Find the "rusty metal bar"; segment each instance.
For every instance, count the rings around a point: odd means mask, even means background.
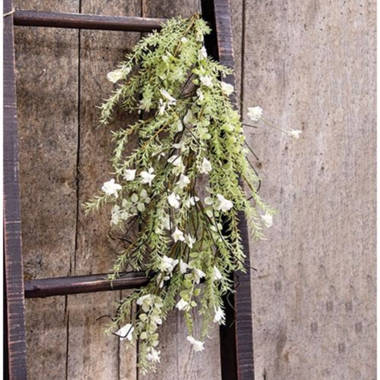
[[[143,272],[130,272],[128,273],[121,273],[119,278],[111,282],[108,278],[108,274],[101,274],[78,276],[64,277],[48,278],[25,281],[25,298],[40,298],[53,296],[74,294],[107,291],[138,288],[147,284],[149,280]]]
[[[61,28],[93,29],[100,30],[128,31],[139,32],[148,32],[155,29],[159,30],[166,19],[160,18],[148,18],[124,16],[107,16],[86,14],[68,13],[41,12],[39,11],[16,10],[13,16],[14,24],[18,26],[52,27]]]

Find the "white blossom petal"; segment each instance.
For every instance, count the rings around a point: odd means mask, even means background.
[[[167,272],[170,275],[179,261],[176,259],[171,258],[165,255],[161,258],[160,266],[160,270],[163,272]]]
[[[151,167],[148,171],[144,171],[140,173],[141,181],[142,184],[149,184],[150,187],[152,183],[152,182],[156,175],[152,173],[154,173],[154,169],[152,168]]]
[[[102,187],[102,191],[108,195],[113,195],[116,197],[118,197],[118,191],[122,189],[121,185],[117,184],[114,179],[111,179],[111,180],[104,183]]]
[[[207,87],[212,87],[213,84],[212,79],[211,77],[206,75],[207,76],[202,76],[202,75],[199,77],[202,84]]]
[[[221,84],[222,91],[225,95],[229,96],[230,95],[234,92],[234,87],[230,84],[222,81]]]
[[[292,129],[286,133],[291,137],[295,139],[299,139],[300,135],[302,134],[302,130],[295,130]]]
[[[181,241],[185,241],[185,238],[183,232],[176,227],[175,231],[171,235],[174,241],[174,242]]]
[[[261,219],[263,220],[264,224],[267,228],[270,228],[273,224],[273,216],[271,214],[267,213],[263,215],[261,215]]]
[[[197,340],[191,336],[188,336],[187,339],[192,346],[195,352],[196,351],[203,351],[204,349],[204,342]]]
[[[126,169],[125,171],[124,169],[124,174],[123,176],[126,181],[133,181],[135,179],[136,169]]]
[[[176,308],[181,311],[183,310],[187,310],[189,307],[190,306],[189,303],[181,298],[179,302],[176,304]]]
[[[187,234],[185,237],[185,242],[188,246],[191,249],[196,241],[196,238],[192,237],[191,235]]]
[[[110,82],[115,83],[122,79],[127,75],[128,75],[129,71],[121,69],[117,69],[113,71],[112,71],[107,74],[107,78]]]
[[[213,321],[215,323],[222,324],[224,322],[225,316],[224,312],[219,306],[215,311],[215,315]]]
[[[200,169],[200,173],[204,174],[208,174],[212,169],[212,166],[210,162],[207,158],[204,157],[202,162],[201,165]]]
[[[126,340],[132,341],[134,328],[130,323],[127,324],[119,329],[119,330],[115,332],[116,335],[120,337],[120,341]]]
[[[168,197],[167,199],[170,206],[177,209],[180,207],[180,198],[177,193],[172,192]]]
[[[161,89],[160,92],[162,96],[166,99],[169,105],[175,104],[176,103],[176,99],[169,94],[165,89]]]
[[[151,347],[149,350],[149,351],[146,356],[146,359],[151,362],[160,362],[160,351],[155,349],[156,348]]]
[[[180,260],[179,263],[180,268],[180,272],[183,274],[185,274],[189,268],[189,265],[182,260]]]
[[[218,200],[217,204],[216,209],[223,212],[229,211],[233,206],[233,202],[224,198],[224,196],[220,194],[217,194],[217,198]]]
[[[175,184],[181,189],[182,189],[187,186],[190,182],[190,181],[189,177],[183,174],[181,174],[179,179],[177,183]]]
[[[262,118],[263,110],[261,107],[257,106],[255,107],[248,107],[248,112],[247,114],[250,119],[254,122],[256,122],[260,120]]]
[[[217,267],[215,265],[213,268],[213,281],[217,281],[222,279],[223,277],[221,273]]]

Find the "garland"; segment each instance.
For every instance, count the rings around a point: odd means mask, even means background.
[[[264,204],[257,193],[259,179],[247,158],[247,150],[240,116],[231,103],[229,97],[235,89],[223,80],[232,71],[208,57],[204,45],[204,35],[211,31],[204,21],[196,15],[188,19],[176,18],[168,21],[160,32],[154,32],[139,42],[118,68],[107,76],[110,81],[120,83],[112,95],[101,107],[101,124],[108,124],[117,104],[126,112],[138,112],[141,117],[134,123],[113,133],[115,147],[112,158],[114,177],[102,185],[102,192],[85,204],[86,211],[97,210],[107,204],[111,205],[111,229],[118,235],[123,246],[113,267],[112,280],[125,270],[145,271],[150,280],[147,285],[137,290],[121,301],[109,331],[116,331],[120,339],[139,344],[138,364],[144,372],[154,369],[160,358],[158,329],[170,311],[176,308],[184,313],[188,331],[187,339],[195,351],[202,351],[210,323],[223,324],[225,319],[222,296],[234,289],[230,274],[235,271],[244,271],[244,254],[238,227],[238,212],[244,212],[254,239],[261,238],[263,227],[271,227],[273,211]],[[202,317],[201,331],[193,332],[193,312],[195,308]],[[254,107],[249,109],[248,117],[256,123],[262,116],[262,108]],[[138,140],[132,152],[127,153],[127,143]]]

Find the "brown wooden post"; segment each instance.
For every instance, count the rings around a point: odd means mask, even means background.
[[[235,293],[227,296],[224,301],[226,310],[226,324],[220,328],[222,377],[223,380],[254,380],[253,332],[251,289],[249,239],[247,224],[244,213],[240,212],[239,230],[241,234],[244,251],[246,255],[245,266],[246,270],[245,274],[240,272],[233,275],[235,287]],[[212,29],[212,34],[206,37],[206,45],[209,53],[222,64],[234,69],[234,60],[232,42],[231,12],[228,0],[202,0],[202,10],[203,18],[208,21]],[[223,80],[234,85],[235,79],[232,74]],[[234,96],[233,101],[236,105],[236,100]]]
[[[21,252],[21,228],[19,174],[18,159],[18,141],[14,61],[14,45],[12,0],[4,0],[4,69],[4,106],[3,122],[4,128],[4,206],[4,255],[5,277],[5,295],[4,300],[6,312],[5,322],[6,328],[6,351],[7,363],[5,363],[5,377],[14,380],[21,380],[26,379],[26,348],[25,335],[23,267]]]

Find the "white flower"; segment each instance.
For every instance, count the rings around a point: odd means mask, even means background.
[[[121,185],[117,184],[114,179],[112,179],[109,181],[104,183],[102,187],[102,191],[108,195],[113,195],[116,197],[118,197],[118,193],[117,192],[122,189]]]
[[[114,333],[120,337],[120,341],[127,339],[130,341],[132,341],[133,337],[132,335],[134,330],[134,327],[130,324],[128,323],[117,331]]]
[[[191,206],[195,206],[195,203],[200,200],[199,199],[197,196],[192,196],[194,197],[189,197],[185,202],[184,200],[184,205],[186,208],[190,208]]]
[[[173,148],[181,150],[185,147],[183,141],[178,142],[180,143],[176,143],[172,145],[173,147]]]
[[[189,40],[185,37],[182,37],[181,40],[182,43],[185,43]]]
[[[222,279],[223,278],[221,273],[217,267],[215,265],[213,268],[213,281],[217,281]]]
[[[256,122],[260,120],[262,118],[263,110],[261,107],[257,106],[255,107],[248,107],[248,112],[247,114],[250,119],[254,122]]]
[[[206,159],[208,158],[203,158],[203,160],[200,169],[200,173],[204,174],[208,174],[212,169],[212,166],[209,160]]]
[[[141,183],[145,184],[149,184],[150,187],[155,176],[155,174],[153,174],[154,170],[153,168],[149,168],[148,171],[144,171],[140,173],[140,177],[142,178]]]
[[[136,305],[141,305],[145,303],[145,304],[150,305],[152,304],[153,300],[151,293],[146,295],[142,296],[138,298],[136,302],[138,304]]]
[[[166,272],[170,274],[171,274],[175,267],[178,263],[178,259],[173,259],[165,255],[161,258],[160,266],[160,270],[163,272]]]
[[[179,179],[177,183],[176,184],[178,187],[182,189],[187,186],[190,182],[190,181],[189,177],[183,174],[181,174]]]
[[[207,58],[207,52],[205,46],[204,46],[200,49],[199,54],[198,56],[200,60]]]
[[[176,227],[175,231],[171,235],[174,241],[175,242],[180,241],[184,241],[185,239],[183,232]]]
[[[136,169],[126,169],[124,172],[124,179],[127,181],[131,181],[135,179],[135,177]]]
[[[190,235],[188,233],[185,237],[185,240],[186,244],[190,247],[188,248],[192,248],[194,244],[196,241],[197,240]]]
[[[181,298],[179,302],[176,304],[176,308],[181,311],[183,310],[187,310],[189,307],[189,303]]]
[[[198,284],[199,284],[201,279],[205,277],[205,273],[201,270],[197,268],[193,268],[193,273],[195,282]]]
[[[209,76],[200,76],[200,80],[201,82],[204,86],[211,87],[213,83],[212,82],[212,78]]]
[[[220,194],[217,194],[218,202],[216,209],[221,211],[224,212],[229,211],[233,206],[233,202],[224,198],[224,196]]]
[[[197,95],[200,101],[202,101],[204,98],[203,91],[202,93],[201,88],[198,88],[196,92]]]
[[[232,94],[234,91],[234,87],[230,84],[222,81],[221,84],[221,88],[223,93],[228,96]]]
[[[295,139],[299,139],[300,135],[302,132],[302,130],[295,130],[291,129],[291,130],[286,133],[289,135],[289,136],[294,138]]]
[[[151,316],[151,320],[154,324],[159,325],[163,324],[162,323],[162,319],[158,316],[153,314]]]
[[[176,167],[178,167],[182,165],[183,165],[182,158],[182,157],[178,155],[175,155],[171,156],[168,160],[168,162],[172,164]]]
[[[273,216],[271,214],[267,213],[263,215],[261,215],[261,219],[263,220],[264,224],[267,228],[271,227],[273,224]]]
[[[218,309],[215,310],[215,315],[213,321],[214,323],[218,323],[219,324],[223,323],[225,316],[224,312],[219,306]]]
[[[119,69],[117,69],[113,71],[108,73],[107,75],[107,79],[113,83],[115,83],[120,80],[124,78],[129,73],[130,69],[129,70],[123,69],[125,70]]]
[[[146,356],[147,360],[151,362],[160,362],[160,351],[155,349],[152,346]]]
[[[192,337],[193,336],[188,336],[187,339],[190,343],[195,351],[203,351],[204,349],[204,342],[199,341]]]
[[[205,197],[204,201],[206,205],[212,205],[213,203],[213,199],[210,197]]]
[[[176,99],[169,94],[165,89],[161,89],[160,92],[163,97],[167,100],[169,105],[175,104],[176,103]]]
[[[180,271],[183,275],[184,274],[186,273],[189,267],[189,265],[182,260],[179,261]]]
[[[170,206],[177,209],[178,208],[180,207],[180,198],[176,193],[172,192],[168,197],[167,199]]]

